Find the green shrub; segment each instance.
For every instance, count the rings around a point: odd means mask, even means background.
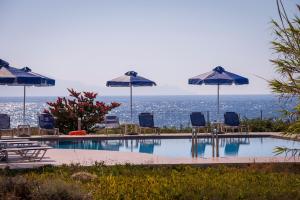
[[[190,133],[192,132],[192,128],[188,127],[180,127],[179,129],[175,127],[164,127],[160,129],[161,133]]]
[[[300,120],[297,120],[296,122],[292,124],[288,127],[287,132],[289,134],[299,134],[300,132]]]
[[[277,120],[269,119],[244,119],[240,122],[243,124],[249,126],[250,130],[253,132],[282,132],[286,131],[289,125],[289,123],[282,121],[284,120],[276,119]]]

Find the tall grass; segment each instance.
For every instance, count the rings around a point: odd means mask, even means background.
[[[132,166],[128,165],[122,166],[105,166],[100,163],[90,167],[73,166],[47,167],[31,170],[20,171],[12,170],[7,170],[1,171],[0,188],[1,199],[38,199],[71,199],[166,199],[263,199],[300,199],[300,164],[283,165],[281,164],[273,165],[252,165],[240,167],[234,166],[228,167],[224,166],[212,167],[172,166]]]

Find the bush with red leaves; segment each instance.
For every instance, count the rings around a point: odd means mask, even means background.
[[[121,105],[119,103],[113,102],[110,104],[106,104],[103,102],[96,101],[97,93],[89,92],[77,92],[72,89],[68,89],[69,93],[70,99],[58,97],[55,102],[48,102],[49,108],[44,111],[44,112],[52,114],[56,119],[56,127],[59,128],[60,132],[67,134],[70,130],[71,131],[77,130],[78,124],[78,118],[82,119],[81,120],[81,128],[89,132],[94,132],[93,127],[96,123],[100,123],[104,121],[104,117],[109,111]]]

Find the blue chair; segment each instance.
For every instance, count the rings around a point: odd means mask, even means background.
[[[12,138],[14,135],[14,129],[11,129],[10,124],[10,116],[6,114],[0,114],[0,138],[1,138],[3,133],[5,132],[9,132],[11,135]]]
[[[55,128],[55,121],[54,117],[50,114],[46,113],[41,113],[43,114],[39,114],[38,117],[39,135],[43,132],[52,132],[54,136],[59,134],[59,129],[57,128]]]
[[[245,126],[240,124],[240,120],[238,114],[234,112],[226,112],[224,115],[224,126],[223,126],[225,134],[228,130],[228,129],[233,131],[231,132],[235,132],[235,130],[238,130],[238,132],[243,132],[244,130],[247,134],[249,131],[249,127]]]
[[[204,116],[202,112],[192,112],[190,115],[191,124],[193,129],[197,129],[196,130],[198,133],[202,128],[203,132],[209,132],[209,128],[206,124],[206,121]]]
[[[123,130],[120,124],[119,119],[117,116],[112,115],[108,115],[107,116],[106,115],[104,120],[105,126],[105,130],[107,135],[110,130],[119,130],[121,134],[123,134]]]
[[[155,130],[153,131],[157,134],[160,134],[160,130],[159,127],[155,127],[154,123],[154,119],[153,114],[149,113],[140,113],[139,116],[139,131],[140,129],[139,133],[142,133],[143,129],[145,134],[146,132],[146,130]]]

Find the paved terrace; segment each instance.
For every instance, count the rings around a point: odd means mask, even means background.
[[[50,149],[47,153],[44,159],[39,162],[33,162],[21,161],[17,158],[11,157],[8,162],[0,162],[0,168],[10,167],[11,168],[28,168],[37,167],[45,165],[79,164],[87,166],[92,165],[96,162],[102,162],[106,165],[126,164],[141,165],[175,165],[182,164],[199,165],[232,164],[266,163],[300,163],[300,158],[270,157],[235,157],[201,158],[173,158],[153,155],[144,153],[126,152],[107,151],[95,150],[65,149]],[[153,137],[160,138],[190,138],[191,134],[186,133],[184,134],[174,134],[148,135],[122,136],[120,135],[98,135],[76,136],[33,136],[28,139],[35,140],[55,140],[78,139],[140,139]],[[248,137],[271,137],[285,139],[292,139],[285,136],[283,136],[279,133],[249,133]],[[245,137],[245,134],[227,134],[225,135],[219,135],[219,137]],[[211,137],[211,134],[201,134],[197,137]],[[292,138],[299,141],[299,138]]]

